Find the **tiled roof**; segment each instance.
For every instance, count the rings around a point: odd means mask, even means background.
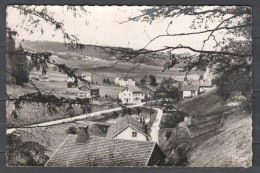
[[[121,92],[127,88],[131,91],[134,92],[142,92],[142,90],[136,86],[128,86],[124,88]]]
[[[88,86],[84,85],[83,85],[79,87],[80,90],[85,91],[89,91],[90,90]]]
[[[140,87],[141,89],[145,87],[154,92],[155,90],[156,92],[156,87],[149,85],[144,85]]]
[[[69,134],[66,138],[61,145],[55,152],[51,157],[49,161],[44,166],[61,167],[73,167],[96,166],[146,166],[156,145],[158,145],[154,142],[148,141],[138,141],[118,139],[110,139],[101,137],[91,136],[86,143],[76,143],[77,135],[73,135]]]
[[[198,91],[199,89],[199,85],[183,85],[182,90],[183,91]]]
[[[121,132],[125,129],[130,126],[148,137],[148,136],[145,132],[145,130],[144,125],[139,122],[135,119],[133,118],[129,115],[126,115],[122,118],[116,123],[110,126],[107,133],[107,137],[110,138],[114,137],[116,135]]]
[[[200,81],[200,86],[203,87],[211,87],[212,86],[212,82],[207,80],[203,81]]]

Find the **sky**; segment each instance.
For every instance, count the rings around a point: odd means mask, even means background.
[[[161,18],[152,22],[152,24],[138,21],[131,21],[121,24],[121,22],[126,21],[128,17],[132,17],[141,14],[140,10],[150,8],[152,8],[147,6],[84,6],[87,13],[79,17],[74,17],[70,11],[68,12],[64,7],[58,6],[47,6],[48,10],[55,13],[54,16],[57,21],[63,22],[66,32],[78,36],[80,42],[84,44],[90,44],[106,46],[113,46],[130,47],[136,49],[142,48],[148,43],[150,39],[162,34],[166,34],[166,30],[170,22],[172,22],[168,29],[168,33],[172,34],[199,31],[204,29],[202,28],[195,30],[190,28],[191,23],[194,19],[194,17],[187,16],[183,16],[172,18]],[[43,27],[43,35],[39,26],[35,29],[33,35],[23,29],[27,27],[31,29],[31,25],[27,22],[21,24],[25,17],[16,10],[9,6],[7,9],[7,26],[19,32],[18,39],[23,39],[35,41],[41,41],[46,40],[50,41],[63,42],[63,36],[60,31],[55,30],[53,26],[43,21],[40,22],[41,27]],[[165,46],[176,46],[180,44],[184,46],[190,46],[195,49],[201,49],[203,42],[208,36],[209,33],[203,34],[189,36],[169,37],[163,37],[152,42],[146,49],[157,49],[162,48]],[[205,50],[212,50],[215,43],[211,38],[205,46]],[[209,24],[210,29],[217,26],[219,22],[214,22]],[[176,53],[184,53],[189,52],[186,50],[176,50]],[[219,31],[216,38],[220,38],[224,35]],[[204,7],[208,9],[213,7]],[[43,7],[38,7],[36,8],[40,9]]]

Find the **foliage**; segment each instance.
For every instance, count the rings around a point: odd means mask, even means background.
[[[139,81],[143,84],[145,84],[146,83],[146,79],[144,78],[143,78]]]
[[[22,141],[21,137],[17,136],[13,134],[7,134],[6,137],[6,150],[7,164],[10,166],[43,166],[49,158],[45,153],[46,151],[45,147],[36,142],[31,141],[25,142]]]
[[[21,45],[17,48],[15,48],[15,42],[13,36],[14,36],[14,32],[9,31],[9,33],[6,40],[7,47],[6,54],[6,62],[7,60],[6,66],[7,72],[6,70],[7,75],[6,78],[7,76],[6,82],[8,83],[20,85],[23,85],[23,83],[27,83],[29,80],[29,63],[27,57],[24,55],[20,55],[20,53],[24,51]]]
[[[141,55],[144,57],[148,54],[153,53],[168,52],[168,62],[165,63],[164,70],[169,69],[177,65],[182,68],[187,72],[194,68],[201,69],[207,66],[216,76],[216,84],[219,90],[218,93],[226,99],[230,90],[221,89],[222,85],[229,86],[237,86],[234,80],[226,80],[225,73],[229,76],[233,73],[233,75],[240,74],[243,79],[247,76],[251,76],[251,69],[247,68],[247,66],[251,66],[252,48],[251,31],[252,27],[251,12],[251,8],[243,6],[230,6],[226,7],[222,6],[215,6],[204,8],[197,6],[156,6],[142,10],[140,15],[129,17],[128,21],[121,22],[124,23],[130,21],[138,21],[150,23],[150,24],[162,18],[176,18],[180,16],[190,16],[192,19],[189,28],[195,31],[184,33],[169,33],[168,28],[172,25],[174,25],[173,21],[170,21],[166,30],[166,34],[157,35],[148,42],[142,49],[129,51],[129,57],[125,50],[120,58],[131,59]],[[163,48],[152,50],[148,50],[147,47],[158,39],[167,38],[171,38],[183,36],[190,36],[195,35],[199,36],[201,34],[207,34],[207,38],[201,42],[202,45],[201,49],[196,49],[192,47],[179,44],[176,46],[166,46]],[[250,87],[248,87],[248,81],[246,81],[245,87],[231,87],[236,92],[241,92],[242,95],[250,91]],[[185,49],[194,53],[187,56],[180,56],[175,54],[174,51],[179,49]],[[207,50],[205,44],[211,40],[215,42],[213,49]],[[221,38],[216,36],[221,32]],[[246,68],[246,73],[242,72]],[[211,26],[214,24],[218,24],[213,27]],[[242,77],[240,72],[244,73]],[[247,87],[247,91],[243,90]],[[247,97],[250,95],[243,95]]]
[[[158,84],[155,76],[153,75],[151,75],[149,76],[150,80],[150,85],[153,86],[157,86]]]
[[[76,134],[77,132],[77,127],[76,127],[73,125],[69,125],[67,129],[67,133],[70,134]]]

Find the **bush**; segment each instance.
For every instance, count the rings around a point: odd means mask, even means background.
[[[77,133],[77,129],[74,125],[70,125],[69,127],[68,125],[67,132],[69,134],[76,134]]]
[[[45,147],[37,142],[31,141],[24,142],[21,137],[11,134],[7,134],[6,137],[6,160],[7,165],[12,166],[42,166],[46,163],[49,158],[46,154],[47,150]]]

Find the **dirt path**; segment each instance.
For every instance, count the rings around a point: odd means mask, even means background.
[[[154,109],[158,112],[157,113],[156,119],[153,124],[151,128],[151,132],[150,134],[152,138],[152,142],[153,141],[158,143],[158,135],[160,127],[159,126],[163,115],[163,111],[162,110],[157,108],[152,108]]]
[[[53,126],[54,125],[66,123],[73,122],[79,120],[85,119],[87,117],[99,115],[103,113],[107,113],[115,111],[117,111],[121,110],[121,107],[116,107],[118,108],[109,109],[97,112],[94,112],[89,114],[85,114],[69,118],[61,119],[47,122],[36,124],[31,125],[27,126],[24,126],[20,128],[11,128],[6,130],[6,134],[10,134],[20,129],[26,128],[39,127]],[[143,103],[138,103],[138,104],[131,106],[126,106],[129,107],[137,107],[142,106],[145,104]]]

